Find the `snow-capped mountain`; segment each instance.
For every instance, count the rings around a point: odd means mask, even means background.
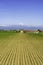
[[[18,30],[20,29],[29,30],[37,30],[38,29],[43,30],[43,26],[33,26],[21,25],[12,25],[8,26],[0,26],[0,30],[16,30],[14,29]]]

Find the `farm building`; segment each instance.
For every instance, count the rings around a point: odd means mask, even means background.
[[[22,29],[18,32],[23,33],[25,31]]]

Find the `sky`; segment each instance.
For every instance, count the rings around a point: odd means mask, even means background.
[[[31,26],[35,25],[33,26],[39,26],[39,25],[43,26],[43,0],[0,0],[0,25],[30,25],[28,26],[33,25]]]

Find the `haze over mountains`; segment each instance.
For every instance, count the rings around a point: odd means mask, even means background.
[[[43,30],[43,26],[33,26],[21,25],[12,25],[8,26],[0,26],[0,30],[18,30],[22,29],[27,30],[39,30],[37,29]]]

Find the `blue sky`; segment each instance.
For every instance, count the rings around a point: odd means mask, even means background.
[[[35,26],[38,25],[38,26],[41,25],[43,26],[43,0],[0,0],[0,25],[13,25],[17,24],[26,25],[30,25],[28,26],[33,25]]]

